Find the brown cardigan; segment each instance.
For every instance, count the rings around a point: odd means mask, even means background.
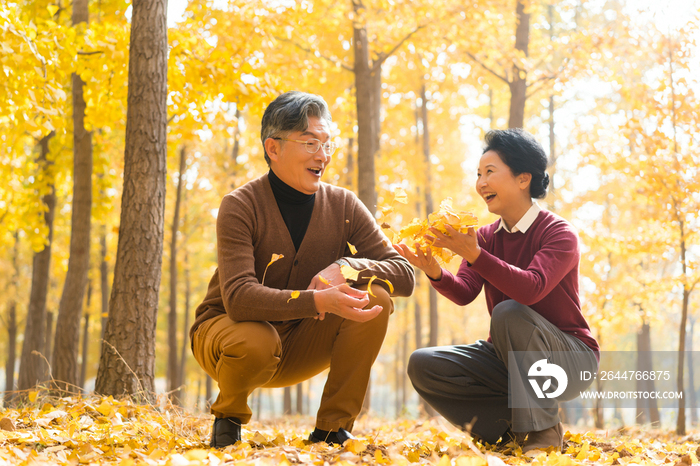
[[[311,219],[303,241],[296,251],[273,194],[267,174],[240,187],[224,197],[217,217],[218,267],[210,282],[206,297],[196,310],[196,317],[189,336],[206,320],[225,313],[234,321],[282,321],[317,316],[312,290],[306,290],[313,276],[342,256],[357,270],[372,268],[359,274],[358,284],[366,283],[372,275],[389,280],[394,286],[394,296],[410,296],[414,287],[414,272],[412,266],[393,249],[368,210],[350,190],[323,183],[317,192]],[[273,254],[284,254],[283,258],[270,265],[265,276],[265,283],[261,284],[265,270]],[[349,251],[348,242],[357,248],[357,254],[353,256]],[[301,290],[298,298],[290,300],[292,294],[290,290]]]

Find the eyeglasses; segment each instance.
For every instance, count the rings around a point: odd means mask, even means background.
[[[306,141],[289,139],[283,138],[275,137],[271,139],[293,142],[296,142],[304,145],[307,152],[313,154],[317,153],[320,148],[323,148],[324,155],[332,155],[336,151],[337,147],[336,143],[330,142],[322,143],[320,140],[313,138]]]

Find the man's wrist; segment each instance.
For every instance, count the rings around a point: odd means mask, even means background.
[[[333,262],[336,264],[340,267],[345,266],[351,267],[349,262],[344,258],[341,258]]]

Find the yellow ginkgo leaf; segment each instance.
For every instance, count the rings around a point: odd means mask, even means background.
[[[363,452],[367,449],[367,443],[364,442],[358,439],[350,439],[345,442],[343,446],[348,451],[355,454],[359,454]]]
[[[353,268],[348,265],[342,265],[340,268],[341,273],[346,280],[348,280],[357,281],[358,279],[359,273],[362,271],[359,271]]]
[[[347,243],[352,255],[353,255],[357,254],[357,250],[355,246],[348,242]]]
[[[380,278],[375,275],[373,275],[370,279],[367,286],[367,290],[371,296],[375,297],[377,296],[372,293],[371,288],[372,282],[375,280],[379,280],[385,282],[389,286],[390,292],[390,293],[394,293],[394,288],[392,283],[388,280]]]
[[[282,254],[272,254],[271,260],[268,264],[267,266],[268,266],[280,259],[284,258],[284,255]]]
[[[287,301],[288,304],[289,302],[290,301],[294,299],[297,299],[300,295],[300,291],[293,291],[291,292],[291,296]]]
[[[319,276],[319,280],[323,283],[330,286],[331,284],[331,282],[324,277],[320,275]]]
[[[270,261],[267,265],[265,269],[261,283],[262,284],[264,285],[264,283],[267,271],[270,265],[279,260],[285,257],[284,256],[283,254],[275,254],[273,253]]]
[[[397,202],[404,204],[408,204],[408,198],[407,194],[403,188],[399,187],[397,187],[394,191],[394,201]]]

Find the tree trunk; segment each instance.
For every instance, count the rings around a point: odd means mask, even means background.
[[[432,195],[432,182],[430,152],[430,141],[428,120],[427,97],[425,83],[423,83],[421,89],[421,97],[422,103],[421,110],[421,116],[423,131],[423,135],[422,139],[423,145],[423,153],[425,180],[424,190],[425,196],[426,219],[434,210]],[[438,299],[436,290],[431,286],[429,286],[429,318],[430,326],[428,346],[437,346],[439,325],[438,314]]]
[[[48,228],[47,244],[42,251],[34,255],[30,299],[28,308],[20,363],[18,385],[18,390],[27,390],[46,380],[48,367],[42,356],[45,350],[46,330],[46,302],[48,289],[54,217],[56,200],[54,185],[52,180],[45,194],[42,199],[47,208],[43,218]],[[47,174],[49,166],[54,163],[48,161],[49,147],[49,141],[54,136],[53,132],[40,140],[41,153],[38,160],[41,171]]]
[[[83,302],[87,284],[90,258],[90,238],[92,195],[92,145],[91,132],[86,131],[84,123],[86,105],[83,94],[84,82],[75,72],[72,77],[73,111],[73,142],[74,146],[73,185],[70,250],[67,273],[59,306],[54,343],[52,370],[59,389],[67,391],[76,391],[79,384],[79,373],[78,360],[80,336],[80,324],[83,308]],[[73,26],[88,22],[88,0],[73,0]]]
[[[303,404],[304,398],[303,383],[298,383],[296,386],[296,414],[301,415],[305,414],[304,413]]]
[[[684,383],[684,360],[685,350],[686,330],[690,292],[688,285],[685,282],[683,286],[682,310],[679,334],[677,387],[682,396],[678,398],[678,415],[676,429],[677,435],[686,435],[686,429],[685,402]],[[687,270],[686,245],[684,226],[684,222],[678,214],[679,221],[681,261],[683,277],[688,277]]]
[[[648,372],[653,370],[651,355],[652,348],[651,346],[650,325],[645,319],[637,336],[638,345],[637,356],[637,371]],[[642,424],[650,423],[659,428],[660,423],[660,418],[657,401],[656,399],[642,400],[644,399],[637,399],[637,423]],[[637,380],[637,390],[651,392],[655,391],[655,385],[653,380]]]
[[[45,344],[43,354],[47,361],[51,361],[53,352],[53,339],[55,334],[54,327],[54,313],[51,311],[46,311],[45,336]]]
[[[102,224],[102,231],[100,237],[100,244],[101,248],[100,253],[100,273],[101,295],[101,310],[100,314],[101,318],[101,328],[100,339],[104,338],[104,334],[109,310],[109,276],[107,259],[106,225]]]
[[[186,162],[186,149],[183,144],[180,151],[179,174],[176,192],[176,199],[171,232],[170,259],[170,310],[168,318],[168,341],[169,345],[168,360],[168,365],[169,397],[172,403],[180,406],[179,395],[174,392],[181,386],[178,385],[180,378],[179,373],[179,359],[177,306],[177,277],[178,273],[177,258],[177,236],[179,228],[180,218],[180,212],[182,196],[182,184],[184,180],[184,174]]]
[[[213,379],[208,375],[206,375],[205,391],[206,405],[206,409],[208,410],[212,403],[213,391]]]
[[[346,171],[345,184],[347,188],[353,191],[355,190],[355,166],[354,143],[354,137],[348,137],[348,146],[346,158]]]
[[[84,393],[85,390],[85,386],[87,370],[87,365],[89,350],[89,325],[90,315],[88,311],[84,315],[83,336],[82,357],[80,369],[79,387],[81,388]]]
[[[378,92],[372,87],[376,86],[377,80],[373,73],[372,66],[370,62],[369,46],[366,26],[363,21],[361,25],[359,19],[365,16],[364,6],[361,0],[352,0],[355,14],[357,19],[354,23],[354,66],[356,105],[358,128],[358,152],[357,156],[358,174],[358,193],[361,200],[374,216],[376,209],[375,170],[374,158],[377,149],[375,145],[376,137],[376,124],[373,120],[375,113],[374,97]]]
[[[184,322],[182,336],[182,342],[179,361],[178,379],[177,386],[182,387],[185,381],[185,374],[188,349],[190,347],[189,340],[189,317],[191,297],[191,289],[189,272],[188,253],[186,243],[183,243],[184,251],[184,264],[185,292],[184,315]],[[183,225],[186,226],[186,216],[185,214]]]
[[[697,401],[696,390],[694,384],[693,346],[693,339],[695,320],[694,318],[689,318],[690,323],[690,327],[686,345],[688,358],[687,360],[688,374],[688,388],[690,408],[690,422],[691,426],[697,425],[698,420],[697,411]]]
[[[155,350],[155,333],[162,260],[166,174],[167,84],[167,31],[166,18],[167,2],[163,0],[146,1],[135,0],[133,4],[130,42],[124,177],[120,229],[109,314],[102,353],[96,381],[96,392],[108,395],[139,394],[141,398],[152,399],[154,394]]]
[[[8,339],[8,352],[5,371],[5,389],[4,400],[6,406],[13,396],[12,392],[15,390],[15,372],[17,336],[17,303],[16,298],[19,287],[19,266],[18,262],[19,250],[19,236],[16,230],[13,235],[14,239],[14,243],[12,256],[13,272],[13,276],[10,293],[7,293],[10,297],[7,310],[7,319],[6,323]]]
[[[292,397],[291,388],[290,386],[284,387],[283,392],[283,415],[288,415],[292,414]]]
[[[513,63],[512,74],[512,78],[509,83],[511,96],[509,118],[509,128],[522,128],[524,125],[524,120],[527,86],[527,72],[517,61]],[[515,35],[516,35],[515,48],[523,53],[526,58],[528,56],[529,36],[530,18],[530,14],[525,12],[525,5],[523,0],[518,0],[516,8],[517,25]]]

